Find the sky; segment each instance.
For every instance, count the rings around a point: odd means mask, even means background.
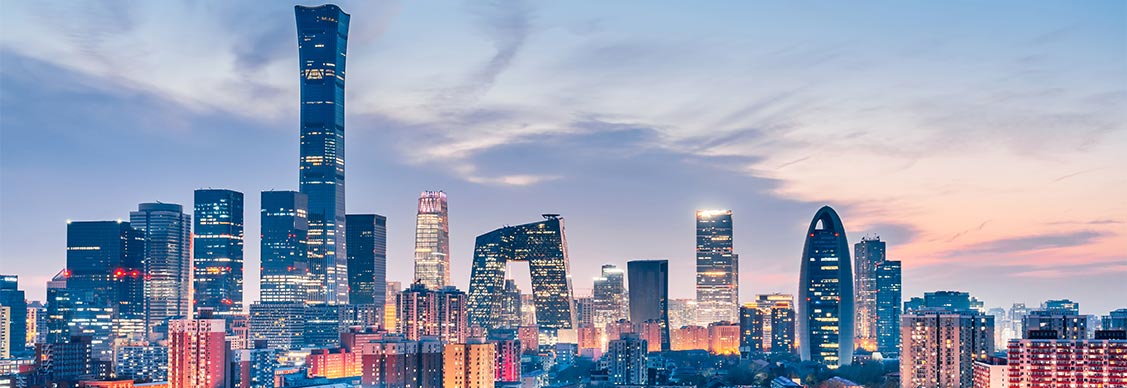
[[[1069,297],[1089,315],[1127,306],[1127,115],[1127,1],[777,2],[663,2],[382,1],[337,3],[351,15],[346,86],[347,211],[388,216],[388,279],[408,282],[412,277],[414,214],[419,191],[444,189],[448,194],[454,283],[467,288],[474,237],[499,227],[535,221],[545,212],[564,215],[574,288],[587,294],[601,264],[660,258],[670,259],[672,298],[694,298],[695,209],[733,209],[742,301],[769,292],[796,293],[804,232],[817,209],[827,204],[839,211],[851,243],[870,233],[888,242],[888,258],[903,260],[904,299],[934,290],[966,290],[991,307]],[[66,220],[125,220],[138,203],[158,201],[190,205],[194,188],[229,188],[246,193],[246,303],[257,298],[259,191],[298,188],[298,70],[293,7],[285,3],[250,1],[3,1],[0,18],[0,272],[18,274],[31,299],[43,300],[46,281],[64,266]],[[511,271],[526,286],[527,268]]]

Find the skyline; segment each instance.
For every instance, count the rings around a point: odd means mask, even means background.
[[[452,16],[426,13],[427,5],[407,5],[385,18],[358,4],[341,5],[358,19],[381,20],[382,37],[373,33],[372,24],[354,26],[349,95],[350,159],[349,212],[388,215],[390,279],[410,284],[415,200],[420,190],[445,190],[450,196],[452,282],[467,290],[473,237],[502,226],[535,221],[540,213],[562,213],[568,220],[575,289],[587,289],[604,262],[624,267],[626,260],[668,258],[673,274],[693,268],[693,211],[710,208],[733,209],[734,245],[741,258],[741,302],[758,293],[796,293],[803,223],[824,202],[839,210],[853,245],[866,233],[879,233],[889,244],[889,259],[904,260],[905,298],[940,289],[968,291],[995,307],[1066,297],[1081,302],[1082,313],[1102,313],[1118,307],[1104,294],[1127,269],[1122,230],[1127,182],[1113,170],[1124,158],[1113,151],[1124,144],[1123,118],[1126,90],[1043,78],[1050,97],[1037,96],[1032,85],[994,85],[1019,107],[1063,93],[1074,106],[1039,106],[1053,111],[1021,120],[1022,108],[993,117],[969,105],[950,109],[947,123],[964,131],[995,122],[997,131],[971,132],[1014,149],[966,157],[964,148],[981,151],[955,133],[926,133],[923,140],[878,130],[842,135],[829,123],[849,117],[841,112],[811,114],[828,108],[802,95],[825,85],[785,91],[773,99],[754,89],[748,106],[686,106],[683,101],[649,101],[683,115],[722,119],[717,133],[686,130],[710,125],[666,112],[648,116],[622,101],[639,97],[551,78],[540,92],[521,89],[546,58],[523,39],[558,39],[560,22],[544,10],[461,9],[478,29],[481,17],[492,33],[469,35],[468,51],[491,58],[483,64],[416,70],[372,66],[372,61],[424,57],[438,52],[405,49],[399,40],[419,26],[399,19]],[[256,191],[293,189],[296,87],[283,70],[296,62],[292,27],[257,36],[280,49],[257,59],[263,88],[250,105],[220,96],[213,102],[182,84],[131,79],[132,75],[101,73],[99,61],[76,49],[48,59],[16,43],[28,32],[10,26],[28,27],[18,11],[3,17],[3,124],[0,251],[32,298],[41,300],[46,280],[64,265],[65,220],[123,220],[138,203],[158,200],[190,207],[191,190],[201,187],[232,188],[246,195],[245,209],[257,209]],[[1047,71],[1069,78],[1110,70],[1112,78],[1127,81],[1120,71],[1127,59],[1123,25],[1092,23],[1046,37]],[[644,58],[646,47],[616,47],[609,22],[575,39],[586,45],[611,44],[602,60]],[[412,80],[465,72],[478,78],[415,102],[427,88],[401,81],[366,89],[401,74]],[[1081,70],[1052,68],[1056,60],[1073,59],[1069,41],[1109,45]],[[256,216],[246,217],[245,268],[259,261]],[[591,96],[607,104],[602,111],[576,101],[554,101],[538,94],[571,89],[571,97]],[[876,170],[894,186],[840,168],[874,167],[891,161],[902,167]],[[818,72],[830,64],[857,64],[855,55],[839,52],[808,66]],[[1091,129],[1076,143],[1053,135],[1071,124]],[[885,130],[900,123],[887,105],[872,114]],[[692,298],[693,282],[671,282],[671,297]],[[896,149],[906,143],[946,142],[947,150]],[[257,299],[257,275],[247,270],[244,301]],[[691,80],[683,77],[654,87],[668,95]],[[218,145],[205,139],[228,131],[243,141]],[[130,42],[108,30],[95,38],[108,45]],[[127,154],[101,151],[123,149],[133,153],[98,165],[86,159]],[[237,162],[202,159],[205,151],[229,153]],[[151,171],[179,171],[142,181],[123,179]],[[788,55],[758,51],[750,59],[779,59]],[[425,149],[421,139],[437,134],[438,145]],[[527,274],[514,267],[522,289],[528,289]],[[736,79],[743,87],[764,80],[752,76]],[[544,107],[577,105],[568,115]],[[939,79],[975,84],[962,76],[949,74]],[[178,75],[205,73],[206,66],[193,66]],[[838,148],[847,145],[829,161],[817,155]],[[1046,181],[1069,187],[1031,190]],[[58,103],[69,115],[47,116]],[[914,112],[925,116],[944,113],[918,107]],[[403,95],[410,103],[380,105]],[[1060,256],[1078,257],[1078,263],[1061,263]],[[891,140],[873,149],[865,141]],[[791,54],[810,61],[818,53]],[[608,75],[579,65],[579,72]],[[418,85],[445,84],[440,77]],[[810,144],[813,137],[836,146]],[[19,145],[41,143],[31,152]],[[547,67],[568,77],[568,69]],[[905,179],[919,174],[938,179]],[[966,165],[982,174],[964,174]],[[716,181],[732,185],[716,191]],[[153,65],[156,78],[165,70]]]

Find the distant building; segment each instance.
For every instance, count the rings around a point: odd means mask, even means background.
[[[1101,322],[1101,326],[1103,330],[1127,330],[1127,308],[1113,310],[1107,315],[1102,317]]]
[[[901,388],[942,388],[969,387],[973,385],[973,361],[983,360],[994,351],[993,336],[994,328],[993,317],[969,311],[960,311],[936,309],[924,309],[903,314],[901,322],[901,337],[904,341],[901,348],[900,365]]]
[[[1022,338],[1029,339],[1031,331],[1050,330],[1057,332],[1056,338],[1061,339],[1079,340],[1088,338],[1088,316],[1084,315],[1065,315],[1059,310],[1054,311],[1050,310],[1039,310],[1032,312],[1022,318]]]
[[[764,315],[760,309],[756,304],[746,304],[740,307],[739,313],[740,321],[739,319],[740,341],[739,352],[742,358],[750,358],[751,354],[762,353],[764,341],[763,339]]]
[[[886,358],[893,358],[898,357],[900,345],[900,324],[902,296],[902,270],[900,261],[886,260],[876,265],[875,270],[877,292],[876,293],[876,349]]]
[[[403,291],[402,283],[397,281],[387,281],[387,291],[386,296],[387,300],[384,306],[382,324],[381,326],[386,330],[393,333],[397,332],[398,328],[398,323],[397,319],[398,313],[397,306],[399,294]]]
[[[446,193],[439,191],[425,191],[420,194],[416,221],[415,242],[415,279],[429,289],[440,289],[450,284],[450,262],[448,206]]]
[[[34,332],[34,321],[29,321],[29,310],[24,291],[18,288],[18,275],[0,275],[0,309],[6,309],[5,316],[6,324],[0,324],[0,329],[3,333],[4,338],[0,340],[0,359],[16,356],[23,356],[27,354],[26,350],[29,328]]]
[[[1040,310],[1051,315],[1080,315],[1079,310],[1079,303],[1066,299],[1062,299],[1060,300],[1048,300],[1042,303]]]
[[[149,335],[157,334],[162,339],[167,331],[167,319],[187,316],[191,313],[190,299],[192,262],[191,261],[191,216],[183,213],[182,205],[161,203],[143,203],[138,205],[138,210],[130,213],[130,224],[141,233],[146,242],[144,250],[145,261],[143,270],[144,276],[145,325]]]
[[[849,365],[852,361],[854,338],[854,318],[853,283],[847,237],[839,215],[830,206],[824,206],[816,213],[807,230],[800,271],[797,323],[798,342],[802,360],[819,362],[832,368],[842,365]]]
[[[275,350],[266,348],[264,342],[260,341],[258,346],[246,349],[232,350],[228,358],[230,362],[230,383],[233,388],[273,388],[275,373],[277,366],[277,356]]]
[[[42,376],[48,381],[61,382],[85,380],[98,377],[96,365],[97,361],[93,356],[93,348],[90,336],[73,336],[66,342],[36,344],[35,365],[35,374]]]
[[[221,189],[197,189],[195,195],[193,255],[194,265],[194,309],[199,310],[205,308],[213,310],[219,316],[242,312],[243,285],[244,203],[243,194],[237,191]]]
[[[629,300],[630,322],[643,322],[653,320],[662,325],[661,351],[670,351],[669,332],[668,291],[669,273],[667,260],[636,260],[628,262],[629,292],[631,296]],[[610,336],[612,331],[607,329],[608,339],[617,339]]]
[[[1047,388],[1096,387],[1127,387],[1127,338],[1121,333],[1118,339],[1073,340],[1069,339],[1029,339],[1011,340],[1008,345],[1007,360],[1008,387],[1043,387]]]
[[[698,309],[698,324],[703,326],[715,322],[724,321],[737,322],[739,265],[738,256],[733,251],[732,210],[697,210],[696,218],[696,286]]]
[[[308,197],[303,193],[292,191],[263,191],[261,195],[261,216],[260,220],[261,234],[261,269],[260,302],[268,304],[273,303],[305,303],[319,284],[313,284],[308,261],[308,234],[309,230],[308,211]]]
[[[696,350],[708,350],[710,343],[708,335],[708,329],[700,326],[690,325],[674,329],[672,332],[672,339],[671,343],[673,351]]]
[[[543,330],[573,329],[578,327],[575,323],[575,313],[572,307],[573,296],[567,252],[564,219],[554,214],[546,214],[543,221],[514,226],[507,226],[477,237],[468,298],[469,325],[492,329],[497,327],[497,318],[500,314],[506,267],[508,262],[527,261],[530,268],[537,325]]]
[[[496,350],[494,345],[483,341],[473,341],[469,343],[452,343],[446,345],[443,354],[443,382],[445,388],[493,388],[496,376]]]
[[[855,283],[854,288],[856,296],[855,305],[856,316],[855,343],[856,348],[872,352],[877,350],[877,296],[878,292],[877,277],[877,266],[886,260],[886,242],[880,240],[880,236],[864,236],[859,243],[854,245],[854,257]]]
[[[11,329],[12,323],[11,307],[0,305],[0,359],[6,359],[11,358],[11,338],[13,337]]]
[[[165,346],[153,345],[127,345],[118,347],[115,351],[115,358],[114,367],[117,377],[145,381],[168,381],[169,375],[169,348]]]
[[[573,298],[574,307],[573,308],[576,313],[576,327],[580,327],[586,325],[592,325],[593,321],[595,306],[593,298],[588,297]]]
[[[210,311],[204,310],[199,312],[200,319],[176,319],[169,322],[169,382],[171,388],[221,388],[226,386],[227,369],[225,335],[225,321],[221,319],[212,319]]]
[[[398,332],[412,340],[417,340],[424,336],[437,336],[445,342],[451,343],[464,342],[468,335],[467,316],[467,298],[465,293],[449,285],[439,290],[431,290],[421,283],[416,282],[410,287],[399,294],[397,310]]]
[[[986,359],[973,361],[973,388],[1007,388],[1007,366],[1005,358],[993,357],[987,357]]]
[[[684,326],[697,325],[696,308],[697,303],[695,299],[670,299],[668,302],[668,311],[671,328],[678,328]]]
[[[647,350],[648,344],[635,333],[623,334],[621,338],[609,342],[608,350],[601,360],[608,372],[610,383],[616,385],[648,385],[648,371],[647,364],[648,354]]]
[[[386,292],[387,230],[386,217],[375,214],[348,214],[346,227],[348,252],[349,303],[355,305],[377,305],[382,307],[386,300]]]
[[[500,313],[497,326],[499,328],[509,329],[518,327],[522,325],[522,303],[521,292],[513,279],[506,279],[504,289],[501,296],[500,303]]]
[[[303,337],[305,346],[315,348],[334,348],[339,346],[340,333],[348,327],[350,315],[348,311],[351,305],[314,304],[305,306],[303,319],[304,325]]]
[[[321,377],[332,379],[361,376],[361,358],[359,354],[340,348],[334,348],[330,349],[317,349],[310,352],[306,359],[306,363],[309,377]]]
[[[739,354],[740,337],[740,325],[728,322],[715,322],[708,325],[709,347],[709,352],[713,354],[722,355],[732,355]]]
[[[594,309],[591,323],[597,327],[603,327],[606,323],[628,318],[628,308],[625,284],[625,272],[616,266],[610,264],[602,265],[600,276],[594,279],[593,294]]]
[[[304,335],[305,327],[306,307],[304,303],[255,303],[250,306],[249,334],[251,343],[261,340],[268,342],[268,348],[290,350],[299,349],[305,345]]]

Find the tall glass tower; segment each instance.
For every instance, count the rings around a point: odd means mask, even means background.
[[[879,236],[865,236],[854,247],[856,306],[856,348],[871,351],[876,351],[877,311],[876,300],[878,291],[876,273],[876,267],[886,259],[886,243],[880,240]]]
[[[348,214],[347,219],[348,270],[349,288],[350,293],[349,300],[351,304],[358,305],[362,304],[378,306],[381,312],[386,300],[386,240],[387,230],[386,217],[375,214]]]
[[[310,269],[314,281],[320,284],[310,303],[348,304],[347,264],[344,231],[346,222],[345,203],[345,109],[344,103],[346,43],[350,16],[333,4],[314,7],[295,6],[299,54],[301,143],[300,148],[300,191],[308,196],[309,254]]]
[[[238,314],[242,312],[243,288],[244,198],[242,193],[236,191],[223,189],[200,189],[195,191],[194,272],[194,299],[195,309],[211,307],[216,315]]]
[[[183,207],[178,204],[154,203],[143,203],[138,205],[138,210],[130,213],[130,224],[143,235],[146,243],[144,252],[145,260],[144,266],[145,280],[144,291],[146,328],[149,333],[167,333],[167,320],[174,317],[186,317],[190,313],[191,267],[191,216],[183,213]]]
[[[894,358],[899,354],[900,340],[901,305],[902,298],[901,261],[887,260],[878,264],[875,269],[876,285],[877,290],[875,304],[876,325],[875,329],[877,350],[887,358]]]
[[[418,203],[418,210],[416,223],[415,274],[415,279],[429,289],[440,289],[450,283],[450,258],[448,218],[448,207],[446,194],[441,191],[424,191],[420,196]]]
[[[623,270],[611,264],[602,265],[600,277],[594,279],[593,290],[593,301],[595,309],[593,316],[594,326],[602,328],[608,323],[628,318],[627,296],[625,286]]]
[[[733,253],[732,216],[731,210],[698,210],[696,214],[696,285],[698,308],[698,324],[702,326],[721,321],[738,322],[738,255]]]
[[[529,265],[535,306],[536,323],[540,328],[551,330],[576,328],[572,289],[563,219],[557,214],[545,214],[545,221],[501,228],[477,237],[469,291],[468,312],[470,325],[491,329],[499,327],[507,263],[515,261],[527,261]]]
[[[142,234],[134,229],[128,222],[116,221],[100,221],[82,222],[74,221],[67,224],[67,266],[63,273],[65,281],[65,296],[55,294],[67,300],[64,304],[59,298],[52,299],[52,303],[59,303],[62,310],[56,310],[57,316],[66,327],[66,332],[60,334],[65,341],[67,332],[93,336],[93,357],[102,360],[112,360],[113,337],[124,337],[139,333],[131,328],[137,323],[143,323],[144,313],[143,268],[145,240]]]
[[[308,251],[307,240],[309,226],[307,216],[308,199],[306,195],[299,192],[289,191],[266,191],[261,193],[261,276],[260,297],[261,303],[304,303],[316,285],[311,284],[307,257]]]
[[[853,283],[848,243],[844,227],[837,213],[828,206],[823,206],[815,215],[808,228],[801,262],[797,322],[801,359],[805,361],[812,360],[833,367],[851,364],[854,347],[854,304]]]
[[[658,321],[661,333],[661,351],[670,351],[670,338],[668,308],[669,303],[668,294],[669,273],[667,260],[635,260],[627,263],[628,281],[630,297],[629,304],[630,321],[636,324],[640,324],[649,321]]]

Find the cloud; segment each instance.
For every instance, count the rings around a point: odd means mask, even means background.
[[[944,256],[951,257],[1004,254],[1013,254],[1050,249],[1080,246],[1091,243],[1110,234],[1104,232],[1090,231],[1078,231],[1076,232],[1051,233],[999,239],[972,244],[948,251]]]
[[[531,19],[533,11],[528,3],[522,0],[495,0],[497,1],[474,2],[468,3],[469,11],[478,18],[480,27],[492,41],[495,51],[492,57],[465,80],[461,85],[442,91],[437,98],[441,109],[457,111],[474,105],[480,98],[490,91],[500,75],[509,67],[525,43],[531,31]]]
[[[1010,269],[1006,272],[1013,274],[1009,276],[1020,278],[1080,278],[1095,275],[1107,275],[1117,273],[1127,273],[1127,260],[1083,265],[1071,265],[1027,268],[1023,269]]]

